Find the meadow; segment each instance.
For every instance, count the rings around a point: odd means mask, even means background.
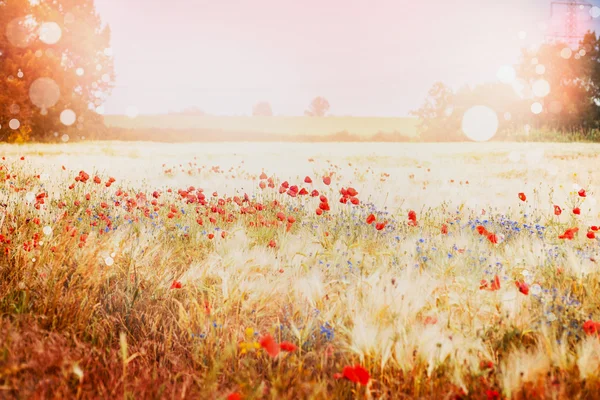
[[[466,143],[436,144],[396,143],[209,143],[173,144],[103,142],[83,142],[54,145],[0,145],[0,177],[4,183],[0,198],[0,398],[372,399],[432,398],[441,399],[557,399],[600,398],[600,211],[598,199],[600,144]]]
[[[304,136],[315,137],[333,135],[342,132],[359,137],[369,137],[378,133],[385,134],[393,134],[398,133],[410,137],[416,135],[417,119],[408,117],[351,117],[331,116],[318,118],[301,116],[277,116],[267,117],[245,116],[197,116],[175,115],[141,115],[134,118],[116,115],[109,115],[104,118],[106,125],[110,128],[132,129],[139,130],[191,130],[208,132],[237,133],[243,133],[248,137],[254,137],[258,134],[267,135],[276,135],[283,138],[298,136]]]

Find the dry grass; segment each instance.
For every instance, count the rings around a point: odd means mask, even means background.
[[[333,145],[244,144],[178,145],[93,143],[68,145],[0,146],[2,165],[0,269],[0,398],[225,398],[235,391],[247,399],[348,398],[599,398],[600,339],[583,331],[584,321],[600,319],[599,241],[585,237],[590,225],[600,225],[596,195],[598,146],[584,145],[465,144],[443,145]],[[331,210],[318,217],[319,197],[281,195],[278,190],[283,181],[325,194]],[[367,387],[333,378],[344,366],[360,363],[372,376]],[[273,358],[253,344],[266,334],[299,347]],[[339,190],[351,186],[357,189],[360,205],[341,204]],[[480,290],[480,281],[499,275],[500,290]],[[494,244],[476,232],[477,224],[498,235],[500,243]],[[559,240],[558,235],[574,225],[581,229],[573,241]],[[370,213],[388,224],[380,231],[365,222]],[[258,188],[263,167],[275,188]],[[526,296],[517,289],[515,281],[525,281],[531,290]],[[91,175],[87,183],[73,181],[81,169]],[[409,225],[407,213],[415,209],[419,226]],[[587,198],[578,197],[573,184],[587,188]],[[32,195],[48,193],[38,210]],[[198,204],[198,188],[204,188],[205,204]],[[277,213],[296,219],[293,223],[280,222]],[[555,217],[552,204],[560,204],[564,214]],[[109,188],[104,185],[110,175],[117,179]],[[332,176],[331,186],[323,184],[322,176]],[[519,201],[517,192],[526,192],[527,202]],[[195,195],[192,203],[177,190]],[[581,216],[569,211],[579,204]],[[314,183],[303,183],[307,174]],[[175,280],[182,287],[170,289]],[[449,234],[440,233],[445,223]]]

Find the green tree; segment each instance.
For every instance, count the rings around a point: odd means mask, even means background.
[[[15,141],[35,140],[44,141],[56,140],[66,134],[73,139],[81,136],[94,137],[102,133],[104,129],[102,116],[97,112],[111,91],[115,77],[110,42],[110,30],[107,25],[103,27],[95,9],[93,0],[6,0],[0,4],[0,37],[0,139]],[[10,125],[15,126],[14,120],[19,121],[19,129],[12,129]]]

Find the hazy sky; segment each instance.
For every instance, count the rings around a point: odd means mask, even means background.
[[[495,80],[498,67],[517,61],[520,47],[538,43],[553,26],[550,20],[550,0],[239,0],[96,0],[102,20],[111,26],[113,51],[117,76],[116,87],[106,105],[107,114],[124,113],[128,106],[136,106],[141,113],[159,113],[197,106],[210,113],[235,115],[251,113],[252,105],[259,100],[269,101],[276,115],[301,115],[315,95],[325,96],[331,104],[331,114],[340,115],[403,116],[421,104],[430,86],[437,80],[454,86]]]

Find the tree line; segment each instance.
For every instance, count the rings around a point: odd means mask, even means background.
[[[575,49],[563,43],[546,43],[534,50],[523,48],[519,63],[513,68],[515,76],[510,82],[495,82],[463,87],[455,90],[440,82],[435,83],[431,88],[423,105],[410,113],[419,118],[419,139],[425,141],[457,141],[466,140],[461,128],[463,114],[470,108],[479,105],[488,107],[496,112],[498,119],[498,133],[495,138],[503,139],[533,132],[548,132],[547,138],[576,137],[582,139],[594,140],[599,137],[600,125],[600,38],[593,32],[588,32]]]

